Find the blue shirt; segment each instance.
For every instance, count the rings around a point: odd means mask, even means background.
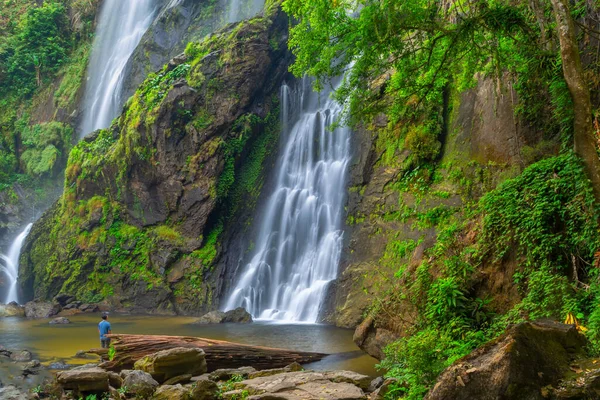
[[[98,327],[100,332],[100,339],[106,339],[105,335],[108,334],[111,329],[111,326],[109,322],[105,320],[103,320],[99,323]]]

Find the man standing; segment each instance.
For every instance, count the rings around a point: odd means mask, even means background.
[[[110,344],[110,338],[106,337],[107,334],[111,334],[111,324],[107,321],[108,317],[107,313],[102,315],[102,319],[100,322],[98,326],[98,331],[100,335],[101,347],[104,348],[109,348]]]

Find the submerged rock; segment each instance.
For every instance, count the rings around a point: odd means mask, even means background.
[[[11,353],[10,356],[11,360],[18,362],[27,362],[32,360],[32,353],[27,350],[17,351]]]
[[[164,382],[174,377],[181,375],[189,374],[193,376],[202,374],[206,372],[207,368],[204,350],[197,348],[190,348],[178,347],[172,349],[160,351],[142,358],[135,363],[134,368],[148,373],[155,379],[160,382]]]
[[[49,324],[54,325],[66,324],[70,324],[71,322],[68,318],[64,317],[58,317],[56,318],[55,318],[50,321],[49,320]]]
[[[251,314],[246,311],[242,306],[237,308],[226,312],[222,322],[225,323],[252,323],[253,321]]]
[[[217,324],[222,323],[225,317],[225,313],[221,311],[211,311],[211,312],[204,314],[201,318],[194,323],[196,324]]]
[[[424,399],[429,400],[453,399],[457,400],[480,399],[544,399],[542,388],[557,384],[569,371],[570,363],[574,357],[581,354],[586,343],[585,338],[577,332],[575,326],[548,321],[522,323],[511,328],[499,338],[477,349],[448,368],[441,374],[435,386]]]
[[[195,324],[208,324],[231,323],[249,323],[253,322],[251,314],[247,312],[244,308],[240,307],[226,312],[218,311],[218,310],[209,312],[205,314],[196,321]]]
[[[25,315],[25,308],[19,305],[15,302],[12,302],[8,304],[0,304],[0,317],[24,317]]]

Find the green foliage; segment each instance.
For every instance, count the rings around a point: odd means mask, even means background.
[[[457,359],[469,353],[472,349],[497,336],[511,323],[546,317],[563,320],[569,312],[575,314],[589,329],[589,337],[597,344],[600,337],[600,319],[598,309],[600,289],[595,253],[600,246],[597,205],[580,161],[571,151],[558,156],[541,160],[525,169],[520,175],[501,184],[472,205],[473,209],[463,208],[462,212],[432,221],[437,230],[437,242],[426,253],[421,264],[411,271],[405,257],[415,246],[413,241],[390,242],[382,262],[398,265],[395,277],[404,288],[394,290],[397,301],[405,304],[404,309],[413,310],[416,319],[407,330],[408,335],[387,348],[382,366],[389,369],[388,374],[399,379],[394,396],[419,400],[432,385],[439,373]],[[488,264],[499,268],[508,259],[513,259],[519,266],[513,278],[521,296],[508,311],[497,315],[485,292],[475,290],[481,269]],[[420,218],[418,212],[409,218]]]
[[[33,176],[38,176],[52,172],[59,158],[69,150],[72,131],[71,127],[58,122],[50,122],[48,123],[35,125],[26,127],[21,134],[21,138],[25,149],[21,157],[21,161],[26,172]]]
[[[241,375],[234,374],[228,381],[219,383],[219,385],[221,393],[223,393],[234,390],[235,388],[235,384],[244,380],[243,376]],[[244,397],[247,397],[247,393],[246,396]]]
[[[115,348],[113,344],[111,344],[109,348],[108,354],[109,360],[109,361],[113,361],[116,354],[117,353]]]
[[[501,61],[512,56],[514,47],[530,45],[528,20],[521,8],[503,2],[489,1],[480,2],[476,5],[459,3],[447,9],[438,3],[421,0],[372,2],[367,0],[355,2],[319,0],[315,1],[297,0],[285,0],[284,9],[300,21],[291,31],[290,45],[297,58],[291,69],[298,77],[306,73],[317,78],[317,86],[321,86],[327,78],[346,74],[346,79],[338,91],[339,98],[348,99],[352,116],[371,114],[385,108],[392,122],[417,120],[428,111],[433,103],[441,104],[444,87],[453,78],[461,90],[473,86],[475,72],[497,74],[501,72]],[[391,102],[383,105],[377,101],[383,89]],[[349,8],[361,11],[350,13]]]
[[[22,93],[32,93],[36,86],[40,86],[45,77],[54,72],[65,62],[70,44],[69,29],[69,23],[64,5],[56,1],[46,1],[39,7],[32,7],[24,15],[18,25],[15,35],[2,42],[0,49],[0,70],[6,79],[0,93],[5,93],[16,89]]]

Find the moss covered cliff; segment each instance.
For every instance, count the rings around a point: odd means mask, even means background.
[[[98,2],[71,0],[36,2],[20,0],[11,0],[0,3],[0,222],[0,246],[6,245],[5,240],[13,237],[15,230],[21,227],[61,194],[62,175],[72,143],[71,138],[79,115],[78,102],[81,96],[94,25]]]
[[[278,137],[278,91],[291,59],[286,49],[288,18],[271,4],[264,15],[229,27],[199,42],[190,42],[185,52],[148,77],[125,106],[123,113],[109,129],[99,131],[79,143],[71,152],[66,172],[64,195],[33,228],[21,258],[21,284],[26,297],[50,298],[60,292],[70,292],[90,301],[106,301],[114,306],[143,311],[195,313],[215,307],[221,294],[223,269],[219,261],[224,250],[223,243],[233,230],[243,229],[244,223],[236,219],[247,208],[251,208],[259,193],[269,153]]]

